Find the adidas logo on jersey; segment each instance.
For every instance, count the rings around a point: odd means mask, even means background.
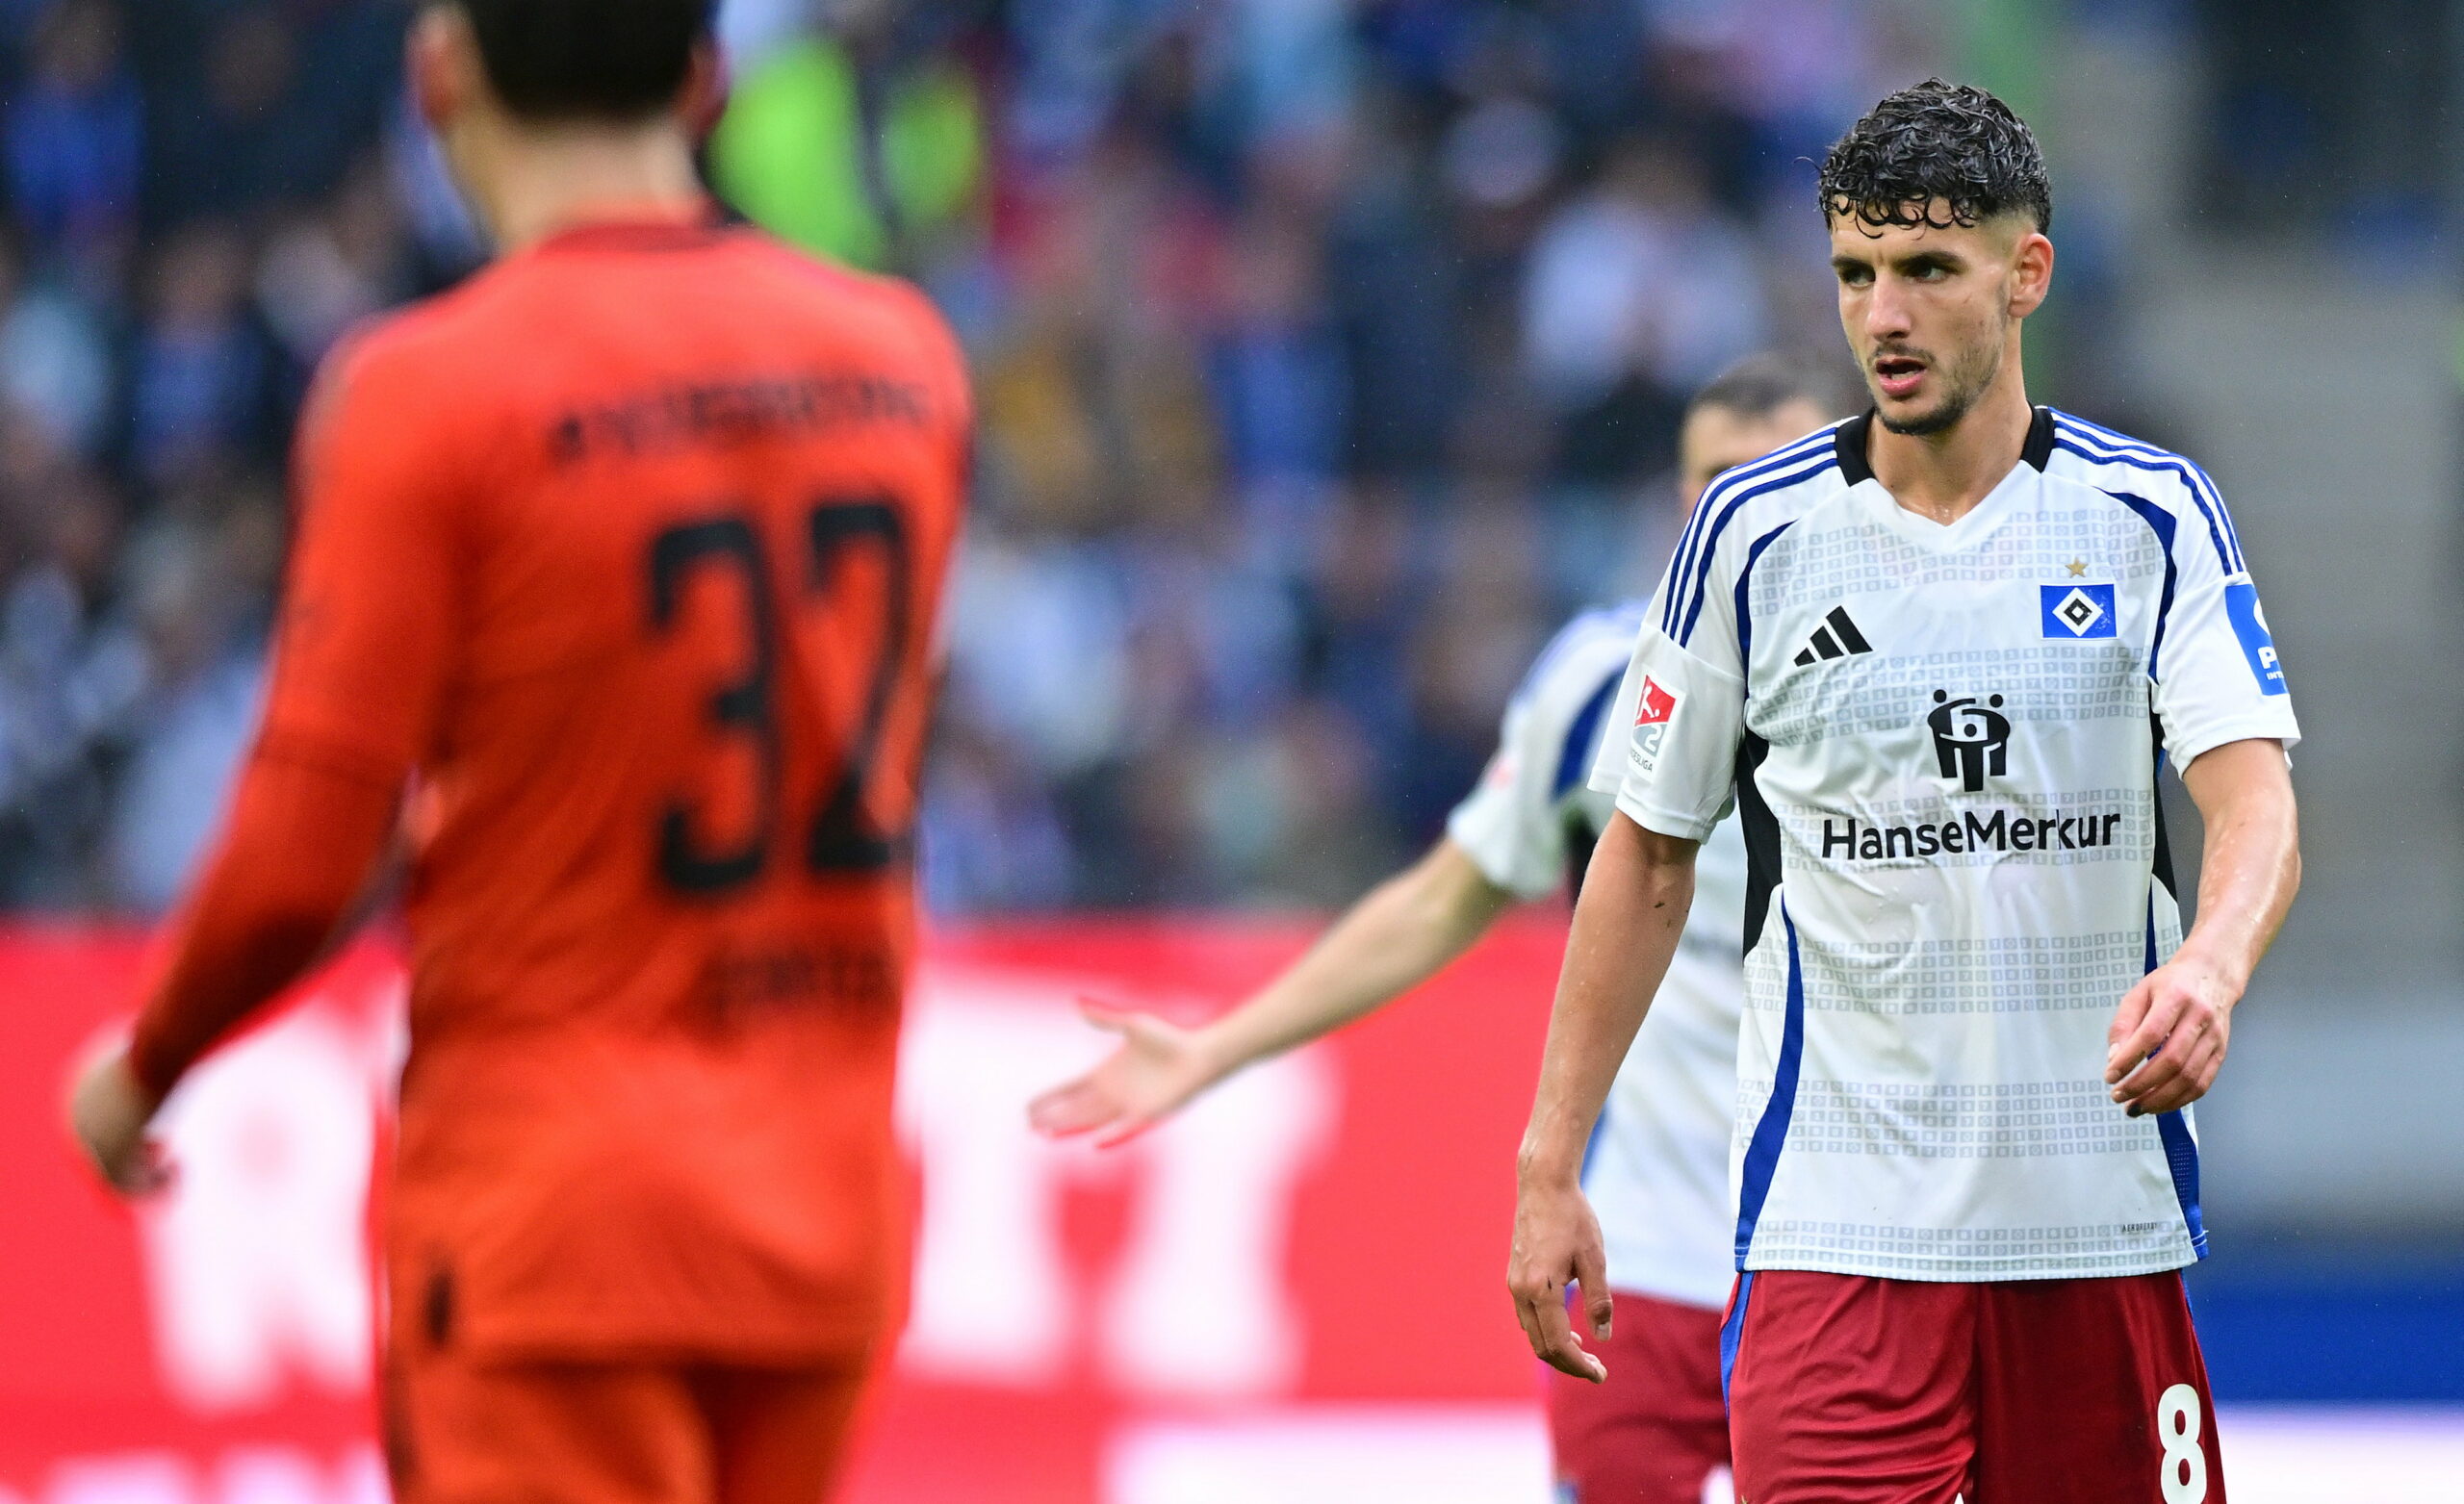
[[[1846,612],[1843,606],[1835,606],[1825,617],[1825,625],[1816,629],[1809,643],[1792,660],[1796,666],[1810,665],[1817,661],[1871,652],[1872,649]]]

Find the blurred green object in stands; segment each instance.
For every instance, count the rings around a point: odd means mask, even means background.
[[[2047,72],[2049,45],[2061,23],[2057,7],[2044,0],[1970,0],[1953,11],[1959,80],[1989,89],[2026,121],[2050,150],[2060,130],[2051,115]]]
[[[709,144],[710,168],[721,195],[754,221],[809,251],[870,271],[910,269],[917,253],[967,210],[980,167],[980,123],[975,89],[963,70],[943,59],[927,59],[879,81],[876,116],[869,122],[857,68],[837,41],[816,37],[774,51],[737,84]]]

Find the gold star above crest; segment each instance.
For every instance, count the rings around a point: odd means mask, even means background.
[[[2066,566],[2071,577],[2082,577],[2086,574],[2088,566],[2084,561],[2075,558]]]

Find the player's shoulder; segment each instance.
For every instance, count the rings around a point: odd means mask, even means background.
[[[849,335],[880,341],[891,349],[923,350],[936,356],[955,360],[957,343],[941,311],[918,286],[902,278],[860,270],[812,255],[755,226],[738,226],[726,231],[727,250],[764,276],[766,289],[783,299],[808,308]]]
[[[2051,474],[2109,476],[2118,472],[2130,472],[2163,479],[2170,487],[2213,486],[2202,470],[2185,454],[2051,407],[2039,410],[2047,447],[2044,468]]]
[[[1856,465],[1861,465],[1861,419],[1831,423],[1715,477],[1699,498],[1680,545],[1681,557],[1689,552],[1704,561],[1718,548],[1760,535],[1769,525],[1796,518],[1842,493],[1855,477],[1849,473],[1852,450]]]
[[[1695,509],[1696,516],[1721,513],[1772,497],[1771,505],[1802,504],[1824,490],[1825,480],[1842,473],[1847,450],[1853,447],[1861,455],[1862,419],[1851,418],[1824,425],[1716,476],[1706,489]]]
[[[2171,539],[2184,533],[2206,540],[2228,574],[2244,568],[2237,536],[2220,491],[2204,470],[2184,454],[2056,409],[2041,409],[2050,438],[2043,468],[2048,476],[2088,486],[2133,508]]]
[[[1620,676],[1632,651],[1648,612],[1647,602],[1635,599],[1585,610],[1568,621],[1546,644],[1527,670],[1517,692],[1519,700],[1578,702],[1595,693],[1604,676]]]
[[[337,381],[395,375],[429,365],[449,364],[455,360],[460,332],[475,300],[473,284],[466,284],[372,315],[355,322],[339,337],[321,364]]]
[[[1681,532],[1663,597],[1662,629],[1675,633],[1699,611],[1698,603],[1719,579],[1734,574],[1774,534],[1846,493],[1854,478],[1849,470],[1862,468],[1862,418],[1829,424],[1716,477],[1705,490]]]
[[[333,424],[348,402],[357,421],[378,421],[396,429],[436,423],[468,405],[454,399],[468,395],[486,364],[472,362],[463,330],[473,300],[470,283],[364,318],[344,331],[320,362],[302,406],[301,433],[313,437]]]

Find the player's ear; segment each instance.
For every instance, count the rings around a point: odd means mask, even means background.
[[[458,6],[434,0],[420,7],[405,38],[405,68],[412,97],[424,123],[440,136],[467,110],[481,80],[476,39],[467,15]]]
[[[727,103],[728,84],[724,60],[714,38],[706,36],[695,44],[686,81],[679,97],[678,112],[690,139],[698,143],[706,139],[716,126]]]
[[[2050,239],[2040,231],[2031,229],[2019,238],[2015,247],[2011,290],[2010,312],[2012,317],[2024,319],[2040,306],[2049,293],[2054,260],[2054,248]]]

